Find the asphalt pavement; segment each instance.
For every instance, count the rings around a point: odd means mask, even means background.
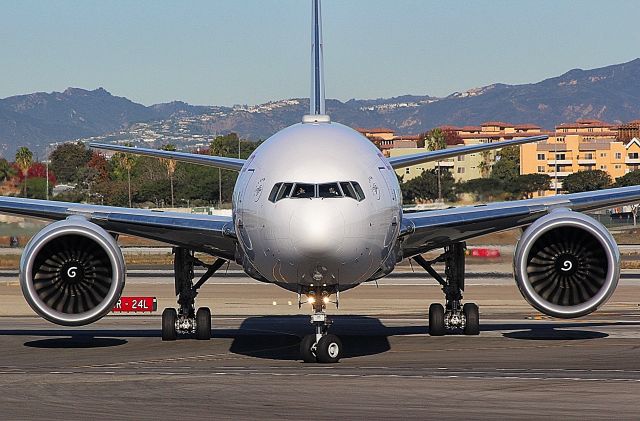
[[[304,364],[297,358],[300,338],[311,331],[307,305],[298,310],[295,294],[236,275],[204,287],[197,303],[213,308],[213,339],[206,341],[184,338],[175,342],[160,341],[160,310],[175,303],[172,287],[163,277],[148,276],[130,279],[124,295],[152,295],[158,297],[159,311],[151,315],[110,315],[90,326],[75,329],[56,326],[35,317],[22,298],[15,278],[0,279],[0,409],[3,419],[193,419],[197,418],[218,419],[408,419],[452,418],[585,419],[638,419],[640,388],[640,281],[630,275],[605,307],[583,319],[563,320],[545,318],[527,306],[512,282],[488,277],[468,285],[464,299],[478,302],[481,313],[481,334],[474,337],[459,336],[430,337],[425,312],[431,302],[442,300],[438,287],[414,277],[388,279],[386,283],[365,285],[341,294],[340,307],[328,310],[333,320],[331,331],[342,338],[345,355],[337,365]]]

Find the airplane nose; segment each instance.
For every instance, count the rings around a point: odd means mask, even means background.
[[[345,226],[344,217],[341,212],[334,204],[330,203],[332,199],[320,200],[314,199],[302,204],[292,217],[290,223],[290,237],[297,252],[305,256],[317,258],[334,254],[341,247],[344,237]],[[307,199],[296,199],[301,201]]]

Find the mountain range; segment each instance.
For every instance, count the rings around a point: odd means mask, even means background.
[[[69,88],[62,92],[45,93],[41,92],[0,99],[0,155],[11,158],[19,146],[27,146],[42,155],[46,147],[53,142],[100,137],[108,141],[135,139],[142,133],[153,133],[147,142],[168,140],[183,148],[204,141],[212,135],[236,132],[247,139],[264,139],[281,129],[299,121],[308,108],[308,99],[287,99],[251,106],[194,106],[181,101],[145,106],[125,98],[112,95],[103,88],[92,90]],[[327,109],[333,120],[354,127],[386,127],[403,134],[422,132],[440,125],[476,125],[488,120],[499,120],[515,123],[533,123],[549,130],[561,122],[570,122],[580,118],[592,118],[617,123],[640,119],[640,58],[629,62],[590,70],[573,69],[561,75],[535,83],[515,85],[498,83],[441,97],[425,95],[408,95],[370,100],[352,99],[348,101],[327,100]]]

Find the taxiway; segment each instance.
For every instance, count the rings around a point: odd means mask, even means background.
[[[310,330],[307,308],[298,309],[294,294],[235,275],[217,279],[203,291],[198,304],[213,307],[213,340],[161,342],[158,316],[108,316],[97,323],[80,329],[61,328],[34,317],[25,305],[14,279],[0,279],[0,409],[3,419],[47,418],[51,419],[176,418],[244,419],[307,418],[322,419],[349,418],[545,418],[637,418],[640,388],[640,282],[627,275],[607,306],[590,316],[575,320],[543,319],[524,302],[513,283],[484,277],[468,284],[465,298],[478,302],[481,310],[481,334],[477,337],[453,336],[429,337],[425,312],[430,302],[442,299],[437,287],[409,275],[388,279],[378,287],[365,285],[342,294],[339,310],[330,309],[334,322],[331,330],[342,338],[346,354],[339,364],[328,366],[298,362],[299,338]],[[173,302],[172,285],[163,278],[130,277],[125,294],[158,296],[159,310]]]

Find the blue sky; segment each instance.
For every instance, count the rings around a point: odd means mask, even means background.
[[[148,105],[177,99],[196,104],[252,104],[274,99],[309,96],[310,0],[223,0],[195,1],[73,0],[0,0],[0,98],[37,91],[60,91],[70,86],[94,89],[101,86],[111,92]],[[636,0],[598,1],[539,0],[529,1],[323,0],[323,11],[327,97],[340,99],[385,97],[406,94],[443,95],[496,82],[515,83],[535,82],[575,68],[593,68],[640,58],[640,2]]]

